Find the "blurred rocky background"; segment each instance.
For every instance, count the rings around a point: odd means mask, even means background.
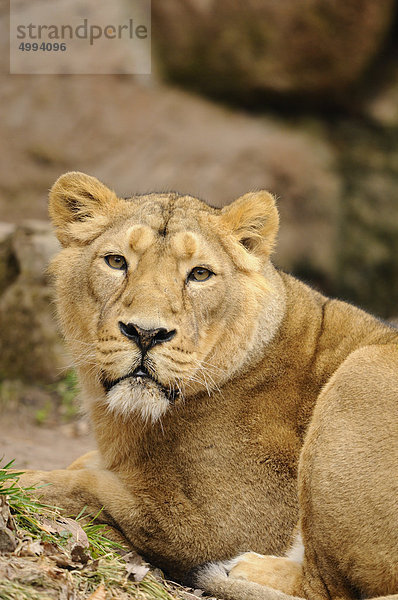
[[[31,403],[39,387],[44,395],[39,408],[45,414],[55,390],[67,405],[75,387],[57,330],[45,266],[58,247],[47,221],[47,191],[59,174],[69,170],[82,170],[103,180],[121,195],[157,190],[175,190],[196,195],[219,207],[251,189],[266,188],[277,196],[281,215],[281,232],[275,262],[323,291],[358,304],[386,319],[398,315],[398,43],[397,0],[308,0],[304,2],[265,0],[152,0],[153,76],[8,76],[7,43],[8,15],[7,2],[0,1],[0,39],[3,70],[0,84],[0,403],[22,395]],[[71,0],[71,10],[79,5],[79,0]],[[108,60],[126,60],[118,55]],[[127,0],[113,0],[126,6]]]

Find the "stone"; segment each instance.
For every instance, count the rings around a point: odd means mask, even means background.
[[[398,179],[398,127],[372,127],[365,120],[339,115],[328,121],[319,116],[294,118],[267,113],[253,115],[226,108],[192,94],[163,85],[147,87],[129,78],[53,78],[49,87],[47,78],[2,78],[0,110],[4,117],[0,123],[0,145],[3,149],[0,170],[0,220],[20,223],[28,218],[47,219],[47,191],[58,176],[68,170],[81,170],[100,178],[122,196],[150,191],[173,190],[198,196],[217,206],[223,206],[251,189],[264,188],[276,194],[281,215],[281,229],[275,256],[279,266],[294,273],[333,296],[342,296],[384,316],[395,314],[398,301],[397,277],[396,218]],[[370,211],[374,216],[369,219],[358,215],[358,211]],[[15,279],[18,268],[11,271]]]
[[[15,213],[7,206],[7,216],[20,222],[21,216],[46,218],[47,210],[46,191],[62,172],[78,169],[100,178],[122,196],[151,191],[174,190],[195,195],[217,206],[223,206],[250,190],[264,188],[277,195],[281,216],[281,232],[277,250],[278,264],[289,270],[305,263],[306,273],[321,273],[324,279],[332,279],[334,268],[336,221],[338,217],[341,183],[336,167],[336,155],[328,139],[328,132],[314,121],[296,125],[288,124],[281,119],[269,116],[254,117],[221,107],[189,94],[162,86],[147,88],[126,80],[112,80],[112,85],[106,85],[98,78],[55,79],[49,95],[45,80],[38,78],[31,81],[30,94],[23,96],[27,113],[35,112],[35,118],[24,125],[23,134],[15,124],[22,109],[18,104],[23,88],[19,90],[19,80],[14,82],[8,96],[8,117],[3,123],[4,135],[0,139],[13,139],[12,147],[4,155],[0,181],[0,211],[6,207],[1,201],[1,185],[7,188],[14,198]],[[38,167],[28,150],[39,137],[42,146],[53,159],[44,169]],[[15,164],[24,156],[24,181],[17,177],[11,163]],[[43,110],[35,111],[35,104],[40,101]],[[61,121],[58,114],[66,115]]]
[[[370,95],[364,98],[362,105],[362,109],[363,113],[366,117],[380,126],[387,129],[398,129],[398,65],[395,61],[392,65],[388,65],[387,73],[380,84],[372,87]]]
[[[152,17],[153,39],[159,63],[168,76],[177,81],[224,98],[247,99],[260,91],[283,97],[321,98],[329,101],[346,93],[361,79],[365,71],[378,55],[393,23],[395,4],[394,0],[362,0],[308,0],[304,3],[293,0],[252,0],[248,2],[237,2],[233,0],[152,0]]]
[[[346,184],[342,194],[340,225],[336,248],[336,294],[385,318],[395,316],[397,312],[398,284],[398,130],[386,131],[362,124],[345,122],[335,129],[334,134],[342,150],[340,161],[344,171]]]
[[[60,249],[60,245],[52,231],[50,224],[45,221],[30,219],[32,220],[25,220],[21,226],[17,227],[12,237],[12,248],[19,266],[20,274],[20,279],[31,284],[35,283],[40,284],[46,283],[47,279],[47,268],[51,259]]]
[[[45,274],[49,259],[60,247],[47,222],[29,221],[15,228],[10,241],[12,261],[15,266],[16,278],[7,285],[0,298],[0,352],[1,358],[0,379],[21,379],[29,383],[38,382],[52,382],[60,379],[63,369],[66,365],[66,354],[55,322],[52,290]],[[0,259],[0,273],[2,268]]]
[[[16,227],[14,224],[4,223],[0,223],[0,294],[18,277],[18,266],[12,248],[12,237]]]
[[[3,529],[0,525],[0,553],[5,553],[13,552],[17,545],[15,537],[9,529],[5,528]]]
[[[4,495],[0,495],[0,553],[6,553],[13,552],[17,546],[17,542],[15,537],[11,529],[15,529],[15,525],[12,516],[11,516],[8,504]]]

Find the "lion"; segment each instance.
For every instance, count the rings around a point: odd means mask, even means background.
[[[175,193],[152,193],[124,199],[93,177],[73,171],[60,177],[51,189],[49,211],[62,249],[51,263],[61,330],[75,359],[84,403],[98,447],[64,470],[27,472],[22,483],[51,484],[39,489],[47,502],[61,506],[72,516],[85,508],[113,528],[116,535],[175,580],[187,578],[210,593],[234,600],[300,596],[313,600],[378,596],[398,592],[398,476],[398,331],[346,302],[328,298],[273,266],[271,259],[280,223],[274,197],[266,191],[250,192],[219,210],[196,198]]]

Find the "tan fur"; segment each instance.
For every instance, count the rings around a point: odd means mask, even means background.
[[[61,326],[76,360],[86,408],[95,433],[99,451],[76,461],[68,470],[29,473],[26,482],[51,482],[43,491],[47,499],[77,514],[85,504],[93,514],[103,506],[102,518],[124,536],[128,543],[175,578],[204,562],[226,560],[245,550],[282,557],[299,517],[304,546],[304,559],[245,556],[232,565],[213,564],[198,572],[197,583],[230,599],[291,598],[294,593],[313,599],[379,595],[398,591],[397,497],[398,375],[398,333],[362,311],[343,302],[328,299],[272,266],[270,259],[279,224],[274,199],[266,192],[250,193],[219,211],[194,198],[175,194],[151,194],[123,200],[91,176],[69,172],[55,183],[50,194],[50,213],[63,248],[52,264]],[[139,345],[121,333],[119,322],[175,333],[171,340],[151,347],[143,361],[158,382],[128,377],[142,361]],[[124,255],[129,271],[111,269],[103,259],[106,254]],[[205,281],[193,281],[188,274],[197,266],[215,273]]]
[[[140,225],[135,225],[126,232],[126,236],[129,240],[130,246],[135,253],[139,255],[143,254],[147,250],[148,250],[155,240],[155,236],[152,229],[148,227]]]
[[[250,552],[241,556],[236,564],[229,571],[229,576],[232,578],[256,582],[261,585],[266,585],[278,589],[287,594],[294,595],[299,595],[302,591],[301,587],[302,579],[302,568],[300,564],[285,557],[263,556]]]

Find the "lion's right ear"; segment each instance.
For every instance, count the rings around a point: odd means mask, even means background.
[[[87,243],[96,237],[108,224],[110,219],[121,206],[124,201],[116,197],[115,193],[94,177],[78,172],[70,172],[61,176],[54,184],[49,193],[49,213],[56,230],[56,234],[62,245],[67,246],[74,242],[81,243]]]

